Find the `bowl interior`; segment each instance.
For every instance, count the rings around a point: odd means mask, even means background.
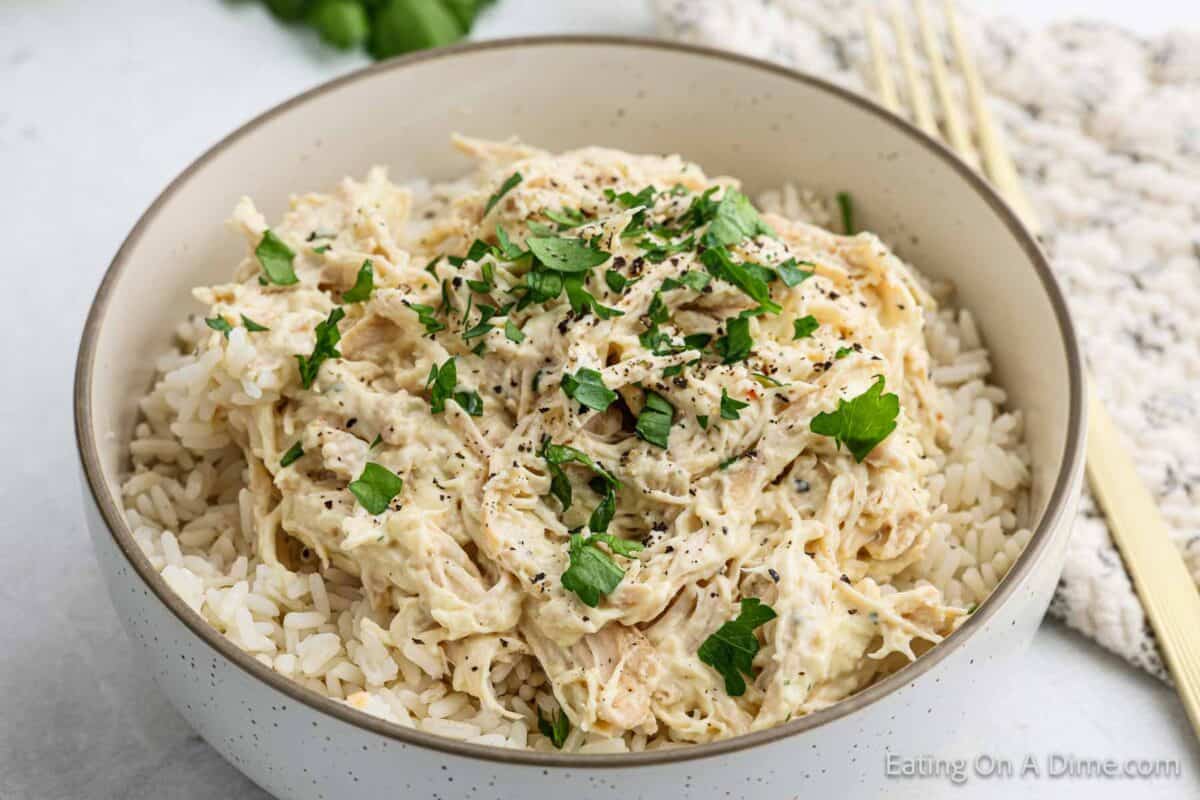
[[[150,210],[120,252],[85,331],[79,399],[90,395],[90,424],[81,428],[85,449],[94,448],[101,475],[91,475],[104,504],[119,507],[119,484],[138,401],[151,382],[155,358],[165,350],[181,315],[202,310],[190,299],[190,287],[227,279],[244,245],[223,226],[238,198],[251,195],[270,220],[283,213],[290,193],[329,189],[345,175],[361,176],[372,164],[388,164],[393,179],[455,177],[470,166],[447,142],[451,132],[498,139],[515,135],[544,148],[561,149],[597,144],[650,153],[678,153],[715,175],[736,175],[752,194],[789,181],[823,192],[849,191],[855,198],[859,226],[876,231],[928,275],[955,281],[959,301],[973,313],[992,353],[998,381],[1025,416],[1034,469],[1032,512],[1040,520],[1073,447],[1071,410],[1078,407],[1078,361],[1061,302],[1028,237],[1017,232],[1012,216],[969,172],[911,128],[858,100],[782,69],[700,50],[629,40],[559,38],[487,43],[382,65],[287,103],[231,136],[181,176]]]

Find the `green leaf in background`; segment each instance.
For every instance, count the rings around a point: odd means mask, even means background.
[[[380,7],[373,17],[369,49],[372,56],[377,59],[383,59],[418,50],[448,45],[462,38],[467,31],[458,18],[443,3],[432,0],[389,0]]]
[[[347,50],[360,46],[367,40],[370,32],[370,23],[366,8],[356,0],[323,0],[316,5],[309,18],[310,23],[319,33],[323,41],[338,49]]]
[[[293,21],[302,19],[308,12],[312,4],[312,0],[266,0],[266,5],[275,16],[283,21]]]
[[[485,7],[492,4],[495,0],[442,0],[443,3],[459,21],[464,30],[469,31],[478,13]]]

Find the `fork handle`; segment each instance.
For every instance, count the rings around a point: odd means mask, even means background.
[[[1120,441],[1118,431],[1095,391],[1093,379],[1088,374],[1088,436],[1086,470],[1094,494],[1108,519],[1110,531],[1122,554],[1194,730],[1200,734],[1200,596],[1152,496],[1136,473],[1134,465]]]

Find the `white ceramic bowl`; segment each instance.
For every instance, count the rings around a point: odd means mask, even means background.
[[[651,41],[560,37],[489,42],[425,53],[375,66],[310,91],[253,120],[205,153],[168,187],[140,220],[116,256],[97,294],[83,335],[76,377],[75,414],[91,533],[114,603],[163,691],[207,741],[259,784],[282,798],[421,797],[461,798],[554,796],[565,791],[573,798],[793,797],[813,791],[865,797],[884,780],[883,753],[936,753],[938,742],[962,729],[978,693],[989,692],[1033,636],[1059,575],[1082,468],[1082,385],[1080,360],[1063,299],[1035,242],[992,190],[944,149],[907,124],[844,90],[785,69],[724,53]],[[514,134],[552,150],[599,143],[638,152],[679,153],[713,173],[739,176],[752,192],[790,180],[827,192],[847,189],[856,197],[860,224],[881,234],[929,275],[953,279],[989,343],[998,380],[1025,415],[1033,462],[1033,505],[1038,522],[1031,543],[991,598],[958,631],[915,663],[834,707],[779,727],[709,745],[621,756],[546,754],[467,745],[395,726],[310,692],[265,668],[229,643],[175,596],[142,556],[121,513],[119,488],[138,399],[151,384],[153,359],[167,347],[175,324],[192,305],[189,287],[225,280],[242,247],[222,226],[239,196],[252,195],[270,220],[283,212],[289,193],[327,187],[376,163],[389,164],[394,178],[457,176],[469,165],[447,145],[451,131],[498,138]]]

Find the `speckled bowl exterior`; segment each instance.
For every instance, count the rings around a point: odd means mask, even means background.
[[[369,68],[310,91],[255,119],[212,148],[170,185],[140,220],[116,256],[97,294],[83,334],[76,375],[75,414],[88,525],[116,609],[159,686],[201,735],[252,779],[281,798],[308,800],[398,796],[454,799],[558,796],[577,798],[790,798],[820,791],[835,796],[873,797],[886,783],[884,755],[936,753],[940,743],[972,730],[972,697],[1006,690],[1013,667],[1043,616],[1059,574],[1082,473],[1083,387],[1079,353],[1061,294],[1037,245],[995,193],[949,152],[899,119],[834,86],[775,66],[716,51],[626,38],[554,37],[489,42],[429,52]],[[621,756],[546,754],[462,744],[389,724],[292,684],[235,648],[174,595],[141,554],[121,513],[119,487],[139,398],[151,384],[154,357],[164,351],[177,318],[192,308],[189,287],[224,279],[241,252],[222,224],[239,196],[252,195],[269,219],[284,211],[289,193],[327,186],[377,163],[390,164],[393,179],[454,177],[470,165],[446,143],[452,131],[496,139],[514,134],[551,150],[598,144],[642,152],[679,153],[714,174],[737,175],[751,193],[791,180],[822,192],[850,191],[857,200],[859,220],[932,276],[953,279],[989,343],[997,379],[1025,414],[1033,466],[1033,507],[1039,519],[1031,543],[990,599],[951,637],[910,666],[832,708],[772,729],[708,745]]]

